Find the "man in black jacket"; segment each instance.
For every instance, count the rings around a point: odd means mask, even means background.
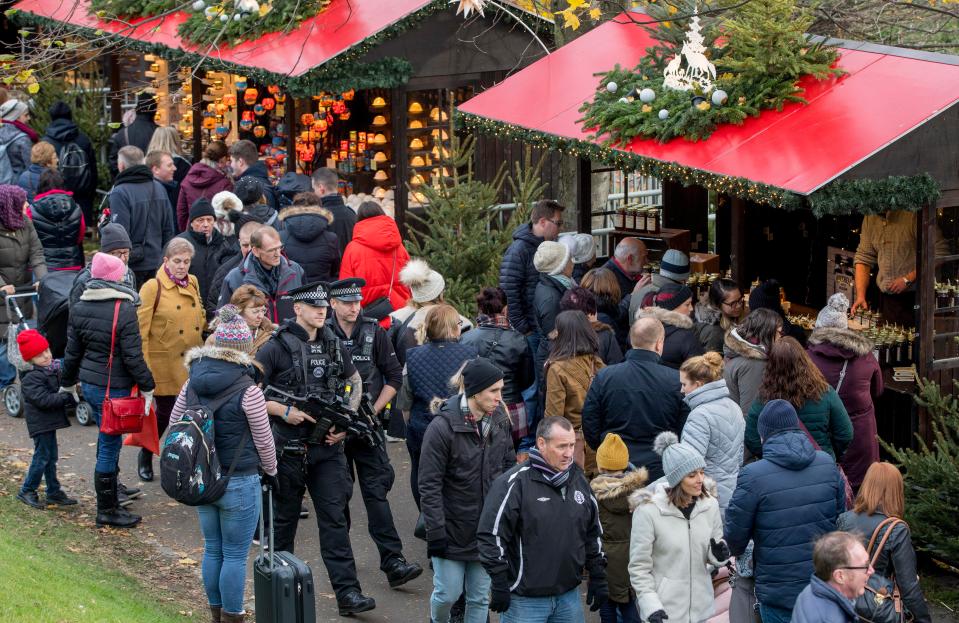
[[[264,226],[256,221],[248,221],[239,228],[237,236],[238,247],[230,246],[230,253],[222,255],[222,263],[216,270],[212,281],[204,304],[208,313],[213,313],[219,306],[220,293],[227,276],[233,269],[239,267],[250,251],[252,233]]]
[[[477,533],[481,561],[492,581],[490,610],[501,612],[500,621],[504,623],[546,623],[554,613],[561,614],[563,620],[584,620],[579,592],[584,567],[590,574],[586,601],[595,612],[608,600],[605,554],[602,549],[602,532],[597,504],[585,474],[573,460],[576,438],[572,425],[562,416],[541,420],[536,432],[536,448],[531,449],[527,460],[497,478],[484,504]]]
[[[197,277],[202,301],[207,301],[213,281],[218,270],[223,263],[225,258],[231,257],[235,252],[235,248],[231,245],[214,225],[215,217],[213,206],[209,199],[201,197],[194,202],[190,209],[188,230],[177,236],[190,241],[194,248],[195,253],[190,265],[190,273]],[[209,316],[212,310],[207,310]]]
[[[648,469],[650,482],[663,477],[661,458],[653,449],[654,440],[660,432],[669,431],[680,434],[689,411],[682,396],[678,371],[661,364],[660,359],[664,346],[665,332],[663,324],[655,318],[639,318],[630,329],[631,350],[627,352],[624,362],[604,368],[597,373],[587,393],[582,413],[583,432],[587,445],[597,449],[608,432],[616,432],[629,448],[630,464]]]
[[[379,418],[402,385],[402,369],[384,329],[374,320],[361,316],[362,287],[366,284],[362,278],[350,278],[330,283],[330,302],[335,314],[330,326],[362,377],[364,390],[373,400],[373,410]],[[383,443],[374,448],[358,439],[348,439],[345,443],[345,451],[351,474],[358,480],[368,518],[368,531],[380,554],[380,568],[386,575],[391,588],[395,588],[421,575],[423,569],[417,564],[407,562],[402,553],[402,543],[397,532],[387,496],[394,482],[395,474]]]
[[[153,96],[142,92],[137,97],[135,111],[136,117],[133,123],[118,130],[109,140],[108,160],[111,176],[115,178],[120,172],[118,160],[120,150],[126,146],[136,146],[143,154],[147,151],[154,132],[157,126],[154,119],[157,112],[157,103]]]
[[[259,182],[264,196],[272,209],[278,211],[280,206],[277,192],[268,174],[265,163],[259,160],[259,155],[256,145],[250,140],[240,140],[233,144],[229,151],[232,170],[236,181],[245,178],[252,178]]]
[[[346,206],[338,187],[339,178],[335,170],[328,168],[320,168],[313,173],[312,178],[313,192],[320,197],[322,207],[330,211],[333,216],[332,231],[336,234],[339,244],[341,258],[348,243],[352,240],[354,227],[357,221],[356,214],[350,207]]]
[[[137,147],[127,146],[120,149],[118,155],[119,174],[109,194],[111,221],[122,225],[129,235],[132,246],[128,265],[137,277],[137,288],[153,277],[162,262],[164,245],[175,235],[172,210],[164,187],[155,180],[149,168],[145,165],[143,152]]]
[[[94,223],[93,207],[98,181],[96,153],[88,136],[81,132],[72,118],[72,110],[65,102],[57,101],[49,108],[50,122],[41,140],[53,144],[56,150],[60,169],[66,184],[66,189],[73,192],[73,198],[81,208],[86,224]],[[64,148],[68,148],[65,159]]]

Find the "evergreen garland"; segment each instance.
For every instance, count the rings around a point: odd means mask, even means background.
[[[919,211],[924,206],[934,206],[942,194],[939,183],[928,172],[913,176],[893,176],[877,180],[868,179],[836,180],[808,196],[807,201],[810,208],[817,217],[855,213],[868,214],[884,214],[889,211]]]

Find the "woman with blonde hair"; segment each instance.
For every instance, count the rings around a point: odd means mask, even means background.
[[[684,400],[691,410],[682,432],[682,441],[696,449],[705,459],[705,474],[715,480],[717,484],[720,511],[724,512],[735,488],[743,457],[743,444],[745,425],[742,412],[737,403],[731,399],[723,375],[724,368],[722,355],[715,352],[709,352],[704,355],[693,357],[685,361],[680,368],[681,389],[685,396]]]
[[[407,446],[411,460],[411,488],[416,505],[420,507],[420,496],[418,486],[419,461],[424,435],[433,415],[430,406],[434,399],[445,399],[456,392],[450,386],[450,380],[467,360],[477,356],[476,347],[460,343],[459,313],[451,306],[444,304],[434,305],[426,312],[421,332],[422,344],[409,350],[404,373],[404,380],[398,401],[405,412],[409,410],[407,438]]]
[[[24,189],[27,195],[27,201],[32,204],[39,185],[40,177],[45,171],[57,169],[58,159],[55,146],[47,142],[41,141],[32,146],[30,154],[31,163],[27,169],[21,173],[17,181],[17,185]]]
[[[176,168],[174,179],[179,187],[191,169],[191,163],[182,153],[182,145],[179,133],[175,127],[171,126],[159,126],[154,132],[147,148],[144,153],[147,154],[154,151],[162,151],[170,154]],[[170,207],[175,209],[176,205]]]
[[[141,304],[137,312],[144,356],[156,383],[155,398],[158,435],[162,437],[178,394],[188,376],[182,360],[188,350],[203,344],[202,334],[206,318],[197,278],[189,273],[190,264],[194,254],[194,247],[188,240],[177,237],[167,243],[162,264],[153,279],[148,280],[140,289]],[[139,454],[138,474],[143,481],[153,480],[152,453],[144,449]]]
[[[877,462],[868,468],[852,509],[839,516],[837,523],[837,530],[857,533],[862,536],[864,545],[868,546],[870,540],[881,541],[886,532],[890,530],[888,539],[878,557],[872,564],[875,573],[889,579],[895,578],[905,607],[915,623],[931,623],[931,617],[918,580],[915,553],[908,524],[901,520],[904,516],[904,487],[902,475],[896,466],[887,462]],[[872,561],[876,549],[875,545],[869,553]]]
[[[267,299],[265,294],[254,286],[249,284],[245,284],[234,290],[229,303],[237,308],[239,316],[247,323],[253,337],[253,345],[250,354],[255,355],[261,346],[265,344],[270,338],[277,325],[271,322],[267,314]],[[215,337],[212,333],[206,340],[206,346],[213,346]],[[210,330],[214,332],[219,321],[217,316],[211,323]]]

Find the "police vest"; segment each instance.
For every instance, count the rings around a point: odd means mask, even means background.
[[[281,344],[291,357],[292,365],[290,369],[281,373],[277,379],[278,383],[297,395],[303,395],[308,393],[319,394],[329,401],[342,395],[344,384],[340,377],[345,369],[339,341],[328,327],[323,327],[316,341],[306,342],[296,337],[288,331],[281,330],[276,335]]]

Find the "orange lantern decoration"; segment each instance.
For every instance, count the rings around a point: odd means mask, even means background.
[[[277,85],[269,85],[267,88],[268,92],[272,95],[276,95],[276,94],[280,93],[280,87]]]
[[[222,99],[223,103],[227,106],[232,107],[236,106],[237,99],[235,94],[225,94]]]
[[[215,117],[203,117],[203,128],[209,130],[215,130],[216,126],[216,121]]]
[[[247,88],[244,92],[244,104],[251,105],[255,104],[259,96],[258,90],[254,88]]]
[[[328,125],[326,120],[322,118],[318,118],[320,119],[315,119],[312,125],[312,129],[317,132],[326,132],[328,128]]]
[[[278,104],[281,104],[285,103],[286,99],[286,95],[282,93],[279,93],[275,95],[275,99]]]
[[[350,90],[343,93],[342,94],[343,99],[347,101],[351,101],[353,100],[355,95],[355,91],[354,89],[350,89]]]
[[[311,126],[314,121],[314,115],[310,113],[306,113],[301,115],[301,124],[304,126]]]
[[[262,105],[265,110],[270,111],[274,109],[276,105],[275,99],[268,97],[263,99],[261,102]]]
[[[342,121],[346,121],[350,119],[351,114],[348,109],[347,111],[346,111],[340,114],[339,115],[339,119]]]
[[[267,131],[264,125],[256,125],[253,129],[254,136],[258,138],[262,138],[266,136]]]
[[[216,113],[219,115],[225,115],[228,111],[229,113],[229,108],[226,104],[222,103],[216,105]]]

